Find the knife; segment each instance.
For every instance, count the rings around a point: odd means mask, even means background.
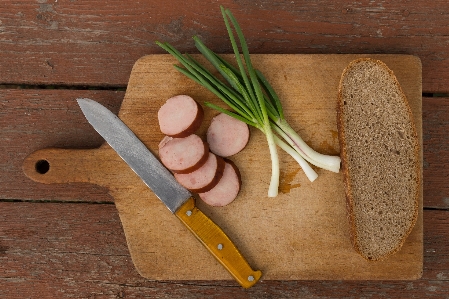
[[[248,288],[254,285],[262,275],[261,271],[254,271],[227,235],[209,218],[195,206],[195,201],[191,193],[177,182],[174,177],[124,123],[114,114],[105,107],[90,99],[80,98],[77,102],[88,121],[94,128],[130,167],[168,208],[195,236],[226,269],[242,287]]]

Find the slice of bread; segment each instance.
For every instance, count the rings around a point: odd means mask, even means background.
[[[381,61],[368,58],[362,58],[351,62],[342,74],[338,94],[337,119],[348,214],[351,238],[355,250],[368,260],[381,260],[398,251],[402,246],[417,220],[421,165],[419,161],[419,144],[411,110],[405,95],[392,71]]]

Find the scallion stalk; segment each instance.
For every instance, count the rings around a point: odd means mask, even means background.
[[[230,11],[221,7],[222,14],[236,59],[237,68],[207,47],[198,37],[194,37],[195,45],[203,55],[222,75],[229,85],[222,82],[190,55],[183,55],[168,43],[155,42],[177,59],[183,67],[175,65],[176,69],[199,84],[205,87],[227,104],[233,111],[229,111],[206,101],[205,105],[242,121],[262,131],[266,136],[272,164],[272,172],[268,193],[268,197],[275,197],[278,193],[280,172],[278,155],[276,145],[285,151],[295,159],[302,168],[310,181],[314,181],[317,177],[317,173],[313,170],[307,162],[330,171],[338,172],[340,167],[340,157],[323,155],[310,148],[290,126],[284,116],[282,105],[276,93],[262,73],[254,68],[251,61],[248,48],[242,31],[237,21]],[[243,55],[243,61],[233,32],[235,31]],[[276,136],[275,131],[281,138]]]

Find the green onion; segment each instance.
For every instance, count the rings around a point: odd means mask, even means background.
[[[242,121],[260,130],[266,135],[272,164],[272,171],[270,185],[268,191],[268,197],[275,197],[278,193],[280,171],[279,166],[279,160],[276,145],[285,151],[295,159],[302,168],[311,182],[318,178],[316,173],[307,162],[330,171],[338,172],[340,167],[340,157],[323,155],[310,148],[292,128],[285,119],[281,102],[275,91],[260,71],[254,69],[243,33],[237,21],[230,11],[221,7],[222,14],[236,59],[237,68],[207,47],[198,37],[194,37],[195,45],[202,54],[223,77],[227,83],[222,82],[190,55],[183,55],[168,43],[155,42],[161,47],[176,58],[182,66],[175,65],[176,69],[189,78],[206,88],[228,105],[233,111],[229,111],[206,101],[205,105]],[[237,36],[243,56],[242,60],[234,32]],[[281,138],[276,136],[275,131]]]

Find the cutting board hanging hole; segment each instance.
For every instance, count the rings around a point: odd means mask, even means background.
[[[42,174],[44,174],[48,172],[50,168],[50,163],[46,160],[38,160],[35,165],[35,169],[37,173]]]

